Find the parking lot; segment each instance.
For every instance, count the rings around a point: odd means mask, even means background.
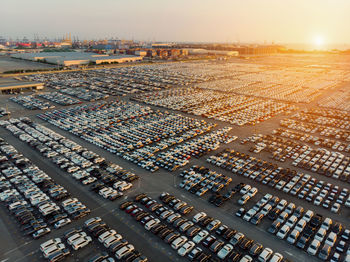
[[[237,216],[236,212],[243,206],[246,212],[268,193],[295,205],[322,215],[322,221],[327,217],[343,225],[342,233],[349,225],[350,210],[345,204],[349,194],[344,192],[343,201],[338,200],[344,189],[349,189],[348,184],[334,176],[338,165],[329,176],[298,165],[292,165],[293,161],[279,161],[292,150],[284,147],[287,141],[281,140],[279,146],[287,151],[273,158],[261,143],[267,144],[271,139],[242,142],[240,141],[258,134],[271,135],[273,130],[285,128],[272,135],[295,142],[294,147],[298,144],[315,147],[315,141],[321,141],[317,146],[333,152],[332,148],[336,142],[341,142],[335,150],[344,154],[343,161],[348,157],[346,130],[342,122],[349,113],[344,112],[344,116],[328,125],[321,122],[336,117],[318,112],[300,112],[307,108],[311,108],[316,104],[316,100],[305,106],[298,104],[293,113],[285,111],[254,125],[240,126],[192,112],[179,112],[180,108],[171,109],[154,104],[148,105],[130,100],[131,95],[116,97],[112,94],[97,103],[90,97],[83,98],[79,92],[68,92],[64,94],[74,99],[81,99],[81,105],[64,105],[54,102],[55,108],[42,110],[38,109],[27,111],[21,106],[8,100],[10,96],[0,97],[4,104],[8,104],[12,120],[0,127],[0,135],[6,142],[14,147],[47,175],[90,209],[91,213],[59,229],[51,228],[51,232],[38,240],[34,240],[29,236],[23,236],[23,232],[4,204],[0,205],[1,240],[0,258],[12,261],[46,261],[39,249],[40,244],[50,239],[60,238],[70,251],[66,261],[87,261],[95,255],[109,250],[87,229],[83,229],[92,239],[91,243],[77,251],[73,250],[63,237],[67,230],[83,226],[85,220],[98,216],[150,261],[187,261],[178,253],[180,248],[176,250],[164,242],[157,231],[148,230],[130,214],[120,209],[120,203],[131,200],[144,212],[148,212],[166,226],[185,235],[190,233],[169,223],[149,207],[134,200],[136,194],[143,193],[170,209],[174,209],[158,197],[165,191],[194,208],[191,212],[181,214],[185,221],[192,221],[193,216],[199,212],[204,212],[232,230],[242,233],[248,240],[252,240],[292,261],[320,261],[318,257],[307,253],[309,242],[304,251],[287,241],[288,233],[282,241],[278,236],[267,232],[273,221],[268,219],[268,211],[257,225]],[[224,245],[233,243],[233,250],[241,257],[249,255],[250,241],[246,247],[228,239],[212,230],[211,234],[219,241],[216,246],[195,244],[216,260],[219,251]],[[310,184],[310,191],[320,181],[324,181],[310,202],[298,196],[314,177],[314,184]],[[240,199],[244,196],[237,187],[235,193],[230,193],[240,182],[255,188],[248,200]],[[343,259],[349,246],[348,240],[342,252],[335,248],[341,241],[340,234],[330,253],[329,258],[337,251]],[[131,188],[123,190],[114,183],[122,181],[133,184]],[[108,161],[110,169],[93,161],[99,158]],[[334,141],[330,146],[324,140],[327,130]],[[246,164],[244,172],[252,171],[246,174],[232,168],[242,165]],[[283,180],[290,189],[276,188],[277,184]],[[306,133],[320,139],[300,140]],[[90,168],[98,165],[102,175],[91,172]],[[295,194],[291,194],[292,189],[299,183],[303,183]],[[315,201],[323,191],[325,195],[319,205]],[[321,225],[317,224],[310,237],[311,241]],[[202,77],[200,81],[216,80],[209,73],[207,78]],[[278,168],[284,179],[277,179],[277,173],[272,173]],[[330,199],[329,208],[321,206],[326,199]],[[338,188],[332,199],[328,198],[336,185]],[[335,202],[341,206],[339,210],[331,211]],[[187,175],[193,165],[198,166],[194,173]],[[227,76],[222,71],[217,80],[221,81]],[[14,121],[26,115],[30,121]],[[39,141],[46,144],[45,150],[34,142]],[[230,168],[224,160],[235,160]],[[170,77],[163,79],[163,83],[172,82]],[[189,64],[186,70],[194,70],[195,66]],[[260,205],[256,213],[265,212]],[[150,69],[150,76],[159,69]],[[315,133],[311,132],[316,125],[319,129]],[[138,179],[128,181],[134,174]],[[204,225],[197,224],[201,229],[206,230]],[[289,227],[290,233],[297,222]],[[300,128],[300,122],[304,124],[304,130]],[[0,121],[9,119],[5,115]],[[339,137],[333,136],[335,129]],[[235,156],[236,152],[246,156]],[[93,74],[104,74],[107,72],[97,72]],[[119,191],[122,195],[113,197]],[[249,70],[258,70],[252,66]],[[274,186],[269,185],[275,179]],[[184,74],[186,81],[190,78]],[[53,139],[55,143],[47,143]],[[114,164],[118,165],[117,172]],[[253,145],[258,146],[250,150]]]

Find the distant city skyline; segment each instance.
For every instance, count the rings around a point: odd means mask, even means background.
[[[301,43],[318,46],[350,44],[350,34],[346,34],[350,19],[348,12],[350,8],[350,1],[346,0],[256,0],[223,0],[219,1],[209,0],[178,0],[174,2],[157,0],[149,0],[145,1],[137,0],[126,1],[118,0],[106,0],[94,1],[90,0],[58,1],[30,0],[12,0],[2,4],[0,12],[0,35],[4,37],[33,39],[35,35],[52,39],[62,37],[67,33],[71,33],[73,39],[76,35],[80,40],[89,39],[97,39],[117,37],[121,39],[132,39],[144,41],[195,42],[210,42],[275,43],[279,44],[294,43]]]

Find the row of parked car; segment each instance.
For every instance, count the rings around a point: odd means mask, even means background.
[[[11,97],[10,100],[18,104],[19,104],[27,109],[34,110],[43,110],[55,108],[55,106],[49,103],[42,100],[36,98],[35,95],[29,95],[27,96],[19,96]]]
[[[38,116],[39,117],[92,143],[135,163],[144,168],[154,172],[160,167],[170,170],[174,170],[187,164],[190,157],[199,157],[209,152],[218,148],[221,143],[229,143],[238,137],[227,135],[231,128],[226,127],[216,131],[209,132],[215,125],[191,118],[160,111],[155,112],[148,108],[135,104],[115,101],[102,104],[86,105],[73,108],[50,112]],[[166,150],[168,147],[178,145],[177,147]],[[157,155],[154,155],[161,150],[165,150]],[[193,140],[189,140],[195,137],[197,137]]]
[[[183,180],[180,182],[179,187],[183,188],[188,191],[198,196],[203,196],[209,191],[217,193],[222,190],[231,183],[232,180],[233,179],[218,173],[203,166],[199,166],[195,165],[188,169],[181,172],[179,177],[183,177]]]
[[[0,168],[1,172],[0,181],[0,199],[6,206],[8,210],[16,219],[21,225],[21,230],[24,235],[30,235],[35,239],[39,238],[51,232],[52,227],[57,229],[69,224],[72,219],[78,219],[90,213],[90,210],[75,198],[75,206],[68,203],[70,194],[64,187],[60,185],[21,154],[12,146],[1,139],[0,144]],[[77,205],[78,201],[79,203],[79,209]]]
[[[324,148],[326,148],[337,151],[349,153],[350,151],[350,144],[346,142],[342,142],[334,139],[324,138],[316,136],[301,132],[290,130],[283,128],[279,128],[277,129],[272,131],[272,134],[280,136],[286,138],[295,140],[299,140],[299,141],[304,143],[306,142],[312,144],[316,146],[320,146]]]
[[[322,136],[345,143],[350,141],[350,131],[345,130],[340,128],[331,127],[320,124],[310,123],[305,120],[306,122],[299,120],[289,118],[285,118],[280,121],[280,126],[298,131],[313,134],[318,134]]]
[[[71,174],[73,178],[79,181],[84,185],[88,185],[94,183],[91,189],[106,199],[114,200],[122,196],[122,192],[131,188],[132,182],[140,177],[125,170],[119,166],[111,163],[107,163],[104,159],[94,152],[86,149],[74,142],[54,132],[50,129],[34,122],[27,118],[20,119],[12,119],[8,122],[4,121],[1,123],[9,130],[22,140],[28,143],[56,164],[63,170]]]
[[[180,134],[185,131],[191,130],[195,130],[206,124],[204,121],[200,121],[190,118],[168,113],[154,112],[151,108],[131,103],[119,101],[112,101],[114,102],[97,103],[75,107],[74,108],[58,110],[39,115],[39,117],[92,143],[112,152],[123,151],[130,151],[161,140],[170,137]],[[124,122],[122,127],[120,122]]]
[[[99,243],[106,251],[100,253],[95,255],[88,260],[90,262],[109,262],[120,261],[121,259],[126,262],[146,262],[149,260],[138,251],[125,239],[112,228],[111,228],[99,217],[93,217],[84,222],[83,228],[72,228],[65,232],[62,238],[55,238],[46,241],[40,245],[40,250],[42,253],[44,258],[51,262],[63,260],[74,252],[87,246]]]
[[[271,154],[271,158],[283,162],[289,159],[293,160],[292,165],[323,175],[347,182],[350,182],[350,157],[347,156],[339,152],[331,151],[324,148],[312,148],[311,146],[305,145],[283,137],[279,137],[275,135],[268,135],[256,134],[243,140],[243,142],[251,141],[255,145],[249,149],[251,152],[258,153],[263,150],[268,152]]]
[[[287,169],[279,167],[275,164],[232,150],[227,149],[207,159],[208,162],[230,171],[235,174],[244,176],[263,184],[267,185],[304,200],[318,205],[317,197],[322,197],[322,201],[319,205],[336,213],[340,212],[341,207],[345,206],[348,207],[350,202],[349,190],[326,182],[322,180],[318,180],[307,174],[302,173],[298,173],[294,170]]]
[[[109,95],[96,91],[81,87],[75,87],[71,88],[64,88],[60,89],[60,92],[71,96],[76,97],[83,100],[91,102],[103,99],[107,99],[109,96]]]
[[[76,98],[71,97],[67,95],[57,92],[44,92],[37,95],[40,97],[53,102],[60,105],[67,106],[71,105],[78,104],[82,103],[82,101]]]
[[[184,71],[179,68],[174,69],[174,65],[166,64],[161,65],[148,65],[133,67],[111,68],[107,68],[85,71],[68,72],[61,74],[54,74],[46,75],[36,74],[25,77],[25,79],[43,82],[45,82],[45,86],[57,89],[66,88],[67,86],[74,87],[82,87],[114,95],[120,94],[135,93],[147,91],[166,89],[175,86],[184,86],[213,79],[213,77],[204,76],[199,72],[196,74],[189,70]]]
[[[333,223],[333,219],[317,214],[311,210],[305,211],[302,206],[297,206],[293,202],[288,203],[285,199],[280,200],[277,196],[266,194],[249,210],[241,209],[236,212],[236,215],[255,225],[259,225],[264,217],[266,217],[273,221],[269,228],[267,229],[269,233],[275,234],[279,239],[284,239],[289,243],[307,252],[312,255],[317,256],[321,259],[334,262],[341,261],[349,261],[350,257],[350,248],[349,244],[350,234],[350,230],[345,228],[340,222]]]
[[[141,94],[134,97],[135,100],[144,102],[152,105],[159,106],[176,110],[180,110],[184,112],[228,122],[240,126],[248,124],[254,124],[267,120],[280,113],[296,109],[296,107],[282,102],[259,98],[255,96],[250,96],[234,93],[226,93],[221,91],[195,88],[184,88],[180,89],[163,90],[155,93]]]
[[[183,217],[180,213],[176,213],[179,209],[178,204],[183,201],[168,193],[161,193],[160,198],[162,204],[144,194],[140,194],[136,196],[134,202],[130,201],[122,203],[119,207],[128,213],[143,225],[145,229],[160,237],[164,242],[169,244],[181,256],[185,256],[192,261],[242,261],[246,262],[253,261],[253,257],[261,261],[282,261],[283,257],[280,253],[275,253],[269,248],[265,248],[259,243],[245,237],[243,233],[237,231],[223,224],[220,220],[210,217],[204,212],[200,212],[196,214],[190,219]],[[138,205],[138,202],[147,209],[147,211]]]
[[[306,109],[293,115],[292,114],[292,118],[297,120],[304,121],[309,123],[338,128],[345,130],[350,130],[350,123],[348,115],[348,112],[344,111],[335,110],[327,109],[313,108],[311,109]]]

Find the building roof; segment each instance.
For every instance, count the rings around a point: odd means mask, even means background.
[[[41,82],[31,81],[21,81],[13,79],[5,78],[2,79],[0,79],[0,90],[7,90],[11,89],[26,88],[33,87],[42,86],[45,84]]]

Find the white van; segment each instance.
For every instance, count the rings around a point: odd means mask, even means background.
[[[122,239],[122,236],[119,234],[111,236],[104,241],[104,245],[107,249],[110,246],[114,243]]]
[[[40,245],[40,250],[42,251],[53,245],[57,245],[57,244],[61,243],[61,239],[59,238],[54,238],[56,239],[51,239],[45,242]]]
[[[72,243],[72,248],[75,250],[77,250],[87,245],[92,241],[91,237],[87,236],[85,237],[81,237]]]
[[[43,256],[46,258],[60,250],[63,250],[65,247],[66,246],[62,243],[58,243],[60,244],[54,244],[50,246],[44,250],[43,251]]]
[[[115,235],[117,232],[114,230],[110,230],[106,232],[105,232],[99,236],[98,240],[101,244],[102,243],[108,238]]]
[[[74,203],[78,202],[78,199],[76,198],[70,198],[66,200],[61,203],[63,207],[65,207]]]
[[[87,220],[84,222],[84,226],[87,227],[92,224],[95,223],[102,221],[103,220],[99,217],[93,217],[95,218],[91,218]]]
[[[122,258],[133,251],[134,250],[134,246],[130,244],[127,245],[119,249],[115,254],[116,258],[120,260]]]
[[[67,243],[71,245],[74,241],[78,240],[80,237],[84,237],[87,236],[85,232],[79,232],[81,233],[77,233],[73,235],[67,239]]]

